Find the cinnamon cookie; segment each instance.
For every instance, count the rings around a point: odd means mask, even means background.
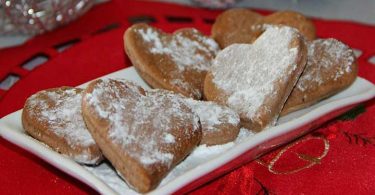
[[[316,32],[315,27],[311,20],[310,20],[301,14],[293,11],[280,11],[264,17],[259,14],[246,9],[241,9],[237,8],[235,9],[231,9],[224,12],[218,16],[212,28],[212,34],[213,38],[217,41],[221,48],[224,48],[234,43],[252,43],[263,32],[263,28],[264,24],[279,25],[284,25],[289,26],[295,28],[303,35],[309,40],[314,40],[316,36]]]
[[[242,125],[251,130],[261,130],[271,125],[274,125],[282,108],[303,70],[306,64],[307,50],[302,36],[293,28],[285,26],[268,26],[264,33],[252,44],[234,44],[226,48],[220,52],[215,59],[214,63],[205,80],[204,90],[204,94],[207,100],[218,102],[219,104],[226,105],[236,111],[240,116]]]
[[[200,120],[202,129],[202,139],[200,143],[202,146],[203,144],[210,145],[215,145],[224,144],[228,142],[234,141],[236,139],[240,129],[240,119],[238,114],[231,109],[227,107],[219,105],[213,102],[203,101],[199,101],[191,99],[186,99],[187,103],[198,116]]]
[[[307,107],[319,101],[343,90],[352,84],[357,77],[358,67],[354,53],[347,45],[335,39],[329,38],[331,39],[318,39],[309,44],[308,51],[308,59],[306,67],[303,73],[288,99],[282,111],[282,115]]]
[[[311,41],[315,39],[316,37],[316,30],[314,25],[311,20],[307,18],[303,15],[300,13],[288,10],[284,11],[282,11],[276,12],[263,18],[263,24],[280,25],[284,25],[292,27],[297,29],[306,39]]]
[[[37,93],[28,98],[25,104],[22,114],[22,124],[26,132],[36,139],[44,143],[56,151],[80,163],[89,164],[96,164],[102,160],[102,153],[87,129],[81,114],[81,109],[82,89],[65,87],[44,90]]]
[[[134,66],[142,78],[150,85],[154,88],[160,88],[178,92],[188,97],[198,99],[202,99],[203,83],[207,70],[211,67],[212,61],[219,49],[218,45],[214,40],[203,35],[195,29],[181,29],[175,32],[171,35],[163,32],[146,24],[136,24],[126,30],[124,36],[125,50]]]
[[[263,20],[263,16],[255,12],[251,11],[247,9],[239,8],[233,8],[235,9],[230,9],[224,12],[217,17],[212,27],[211,32],[213,38],[214,38],[221,48],[224,48],[234,43],[252,43],[262,32],[262,31],[259,25],[261,25]]]
[[[136,190],[143,193],[154,189],[165,175],[179,162],[185,158],[195,147],[200,142],[202,134],[198,118],[179,95],[163,90],[156,90],[146,91],[131,82],[108,79],[92,81],[84,92],[82,106],[83,116],[89,129],[95,140],[100,147],[106,157],[113,165],[128,184]]]

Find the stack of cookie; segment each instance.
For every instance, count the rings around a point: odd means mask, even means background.
[[[290,11],[277,12],[266,17],[245,9],[231,9],[218,16],[212,28],[212,39],[204,36],[195,29],[181,29],[170,35],[145,24],[137,24],[128,29],[124,36],[126,52],[140,75],[151,87],[171,90],[196,99],[203,99],[227,106],[239,114],[241,119],[241,125],[249,129],[259,131],[275,124],[280,114],[285,114],[309,106],[346,88],[355,80],[357,73],[357,64],[352,50],[346,44],[334,39],[316,39],[315,28],[312,22],[301,14]]]
[[[156,187],[163,177],[177,164],[183,159],[199,144],[214,145],[226,143],[232,141],[237,137],[239,130],[239,118],[238,114],[226,107],[210,102],[197,101],[163,89],[146,90],[131,82],[123,80],[101,79],[90,83],[86,89],[82,89],[66,87],[57,88],[41,91],[33,95],[26,101],[22,116],[23,127],[30,135],[44,143],[56,151],[82,164],[96,165],[103,160],[103,154],[113,165],[128,184],[141,192],[146,192]]]
[[[279,116],[311,105],[348,87],[355,80],[358,68],[352,51],[346,44],[334,39],[315,39],[315,28],[312,22],[301,14],[289,11],[279,12],[266,17],[244,9],[233,9],[222,13],[217,19],[212,29],[212,38],[205,36],[195,29],[181,29],[172,34],[168,34],[146,24],[135,24],[124,33],[125,50],[140,76],[154,89],[146,90],[134,83],[125,80],[101,79],[91,82],[86,89],[63,87],[41,91],[33,95],[26,101],[22,116],[23,128],[32,136],[58,152],[80,163],[96,165],[105,158],[109,160],[121,176],[131,187],[140,192],[147,192],[155,188],[171,169],[186,157],[199,144],[214,145],[227,143],[237,139],[240,127],[260,131],[276,124]]]

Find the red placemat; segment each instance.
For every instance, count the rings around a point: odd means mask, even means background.
[[[123,51],[122,35],[126,28],[134,22],[147,22],[168,32],[184,27],[194,27],[209,35],[212,22],[221,11],[216,11],[152,2],[113,0],[95,7],[78,20],[53,32],[35,37],[21,46],[0,50],[0,81],[11,75],[20,79],[8,90],[0,90],[0,117],[20,109],[27,97],[39,90],[65,85],[74,86],[131,65]],[[371,194],[375,192],[375,107],[375,101],[370,101],[341,118],[334,120],[310,134],[271,153],[201,187],[191,193],[196,194],[216,193],[227,194],[240,193],[245,194],[293,194],[297,193],[332,194],[352,193],[357,194]],[[67,194],[91,194],[95,192],[84,184],[50,166],[35,156],[0,138],[0,192],[7,194]],[[359,75],[375,83],[375,66],[368,61],[375,53],[375,27],[356,23],[314,19],[319,37],[333,37],[341,40],[362,53],[359,58]],[[31,70],[24,69],[23,65],[36,57],[42,57],[49,60]],[[72,46],[60,52],[62,47]],[[268,11],[258,11],[263,14],[268,14]]]

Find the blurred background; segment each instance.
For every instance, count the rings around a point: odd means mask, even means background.
[[[24,42],[34,35],[43,33],[54,29],[66,24],[80,16],[97,4],[109,1],[107,0],[0,0],[0,48],[8,47],[18,45]],[[300,12],[308,16],[322,18],[347,20],[359,22],[371,25],[375,25],[375,0],[160,0],[165,2],[182,4],[191,6],[204,7],[210,9],[223,9],[233,7],[244,7],[271,10],[283,10],[288,9]]]
[[[289,9],[297,11],[309,16],[325,18],[336,19],[341,19],[352,20],[375,25],[375,0],[161,0],[167,2],[173,2],[187,5],[198,6],[202,6],[214,8],[221,8],[226,6],[237,7],[244,7],[264,9],[275,10],[282,10]]]

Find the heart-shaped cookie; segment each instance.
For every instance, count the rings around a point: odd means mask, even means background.
[[[199,101],[191,99],[186,99],[187,103],[190,107],[198,116],[200,120],[202,129],[202,139],[200,143],[202,146],[203,144],[210,145],[217,145],[227,143],[233,141],[237,138],[240,128],[240,119],[238,114],[228,107],[219,105],[213,102],[205,101]]]
[[[259,14],[246,9],[237,8],[235,9],[231,9],[224,12],[217,17],[215,22],[212,28],[212,36],[217,42],[222,49],[234,43],[252,43],[263,31],[263,24],[280,25],[284,25],[296,28],[303,35],[309,40],[314,40],[316,36],[315,27],[313,23],[307,18],[301,14],[296,12],[290,11],[280,11],[264,17]]]
[[[92,81],[84,92],[82,104],[83,116],[90,131],[103,153],[129,185],[139,192],[148,192],[157,186],[161,180],[174,166],[188,155],[201,139],[202,134],[198,118],[191,110],[180,96],[164,90],[158,90],[146,91],[131,82],[108,79]]]
[[[65,87],[44,90],[37,93],[28,98],[25,104],[22,114],[22,123],[26,132],[36,139],[44,143],[56,151],[80,163],[89,164],[96,164],[102,160],[102,154],[99,148],[90,134],[83,120],[81,113],[81,109],[82,89]]]
[[[292,90],[304,68],[306,63],[307,52],[303,37],[293,28],[285,26],[268,26],[264,33],[252,44],[234,44],[226,48],[220,52],[215,59],[214,63],[205,80],[204,93],[206,99],[226,105],[236,111],[240,116],[242,125],[251,130],[261,130],[270,125],[274,125],[285,102]]]
[[[136,24],[126,30],[124,36],[125,50],[134,66],[143,79],[150,85],[155,88],[160,88],[178,92],[188,97],[198,99],[202,99],[203,82],[208,69],[211,67],[212,61],[219,49],[218,45],[214,40],[203,35],[195,29],[181,29],[177,31],[172,35],[163,32],[146,24]]]
[[[282,111],[282,116],[293,111],[301,109],[311,105],[321,100],[337,93],[350,86],[355,80],[358,71],[358,67],[354,53],[347,45],[335,39],[329,38],[331,39],[318,39],[310,43],[308,47],[308,59],[306,67],[304,71],[288,99]]]

